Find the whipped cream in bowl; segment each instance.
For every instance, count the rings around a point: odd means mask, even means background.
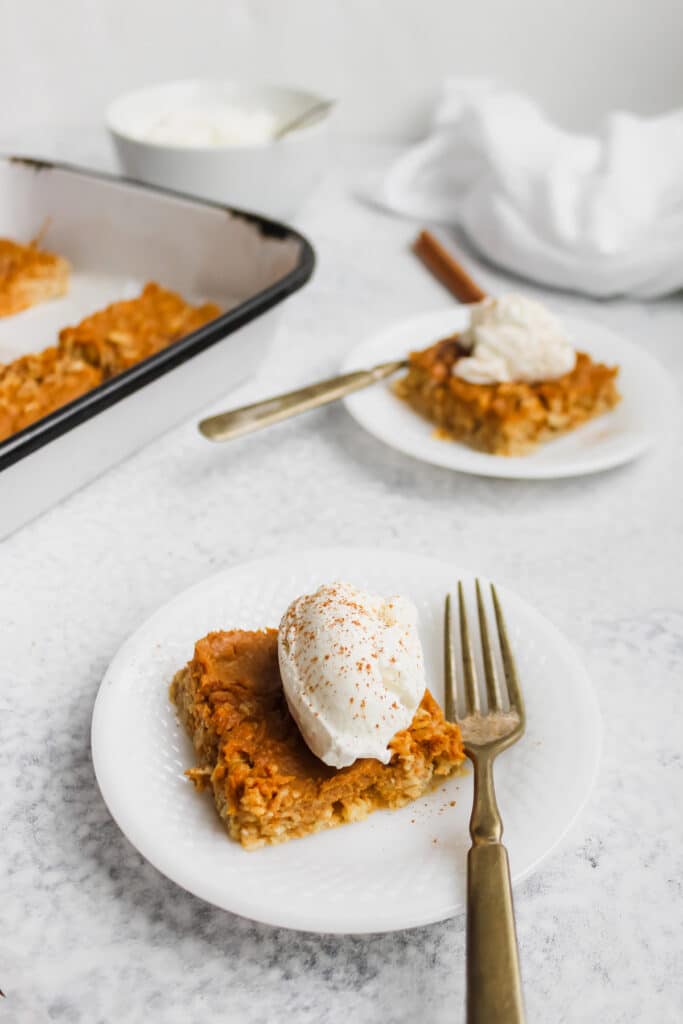
[[[140,137],[147,142],[180,147],[213,147],[262,145],[272,141],[278,126],[277,118],[273,112],[263,108],[245,109],[233,104],[223,103],[210,103],[203,107],[185,106],[168,108],[141,126]]]
[[[395,734],[410,725],[426,688],[423,654],[417,628],[417,609],[406,597],[397,596],[385,598],[362,591],[348,583],[331,583],[291,602],[280,624],[278,642],[279,663],[287,704],[308,746],[325,764],[337,768],[347,767],[358,758],[374,758],[387,765],[392,755],[388,745]]]
[[[292,217],[316,185],[329,159],[329,128],[333,110],[331,102],[321,94],[285,86],[205,79],[176,80],[119,95],[107,108],[106,119],[122,169],[128,177],[233,207],[251,210],[280,220]],[[324,109],[317,118],[306,120],[278,140],[278,132],[315,107]]]
[[[453,368],[454,375],[471,383],[480,384],[493,384],[514,381],[531,383],[558,378],[572,371],[576,363],[576,352],[560,321],[540,303],[517,294],[509,294],[496,298],[490,297],[472,307],[469,327],[459,336],[459,341],[470,354],[457,360]]]

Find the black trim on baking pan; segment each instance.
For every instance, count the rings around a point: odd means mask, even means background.
[[[202,327],[97,387],[0,443],[0,472],[40,448],[215,344],[276,305],[303,286],[311,277],[315,264],[315,252],[306,238],[293,228],[257,214],[170,190],[156,187],[131,179],[82,168],[65,163],[15,156],[0,157],[10,162],[23,164],[39,172],[53,169],[69,172],[171,197],[202,207],[219,209],[253,224],[264,237],[297,240],[300,247],[299,260],[295,268],[278,281]]]

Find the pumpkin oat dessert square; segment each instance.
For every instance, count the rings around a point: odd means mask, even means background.
[[[393,385],[394,393],[420,414],[436,425],[438,435],[444,439],[460,441],[474,448],[491,454],[509,456],[526,454],[540,444],[575,428],[588,420],[612,409],[621,400],[616,386],[617,368],[594,362],[585,352],[577,352],[574,369],[557,378],[535,382],[515,381],[482,384],[474,383],[456,375],[453,370],[459,360],[470,354],[456,334],[422,350],[411,353],[407,374]]]
[[[388,765],[367,756],[342,769],[331,768],[311,752],[288,709],[278,663],[278,630],[268,629],[259,631],[235,630],[211,633],[197,642],[192,660],[173,679],[170,694],[181,721],[193,741],[200,765],[186,772],[199,789],[211,786],[217,809],[231,837],[248,849],[277,843],[364,818],[376,809],[400,807],[424,794],[460,768],[464,758],[459,726],[446,722],[441,709],[427,689],[409,727],[395,734],[389,745],[391,756]]]
[[[75,326],[65,327],[60,332],[58,346],[20,357],[0,367],[0,442],[8,437],[82,395],[103,382],[166,347],[219,315],[220,308],[211,302],[194,307],[176,293],[150,281],[136,298],[116,302],[88,316]],[[2,300],[0,282],[0,314]]]
[[[194,306],[186,302],[180,295],[150,281],[144,287],[140,295],[132,299],[117,301],[85,318],[78,325],[63,328],[59,335],[59,347],[64,354],[76,358],[100,369],[105,379],[116,375],[194,331],[220,314],[220,308],[212,302]]]
[[[41,352],[20,357],[5,365],[0,365],[0,442],[87,392],[102,382],[102,371],[80,360],[66,356],[53,346]]]
[[[38,240],[25,244],[6,238],[0,238],[0,318],[17,313],[37,304],[66,294],[69,282],[69,265],[63,257],[40,249]]]

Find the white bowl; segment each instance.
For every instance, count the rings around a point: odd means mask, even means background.
[[[105,115],[124,173],[131,178],[278,218],[287,218],[295,213],[312,190],[325,169],[329,136],[329,112],[308,126],[294,130],[281,139],[245,144],[201,144],[155,141],[147,135],[159,121],[177,112],[204,112],[224,105],[244,113],[269,112],[277,125],[288,122],[325,98],[310,92],[283,87],[200,80],[186,80],[159,85],[123,95],[111,103]]]

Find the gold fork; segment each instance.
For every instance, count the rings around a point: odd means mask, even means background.
[[[494,790],[493,763],[498,754],[522,737],[525,726],[525,713],[522,695],[500,603],[495,587],[490,585],[507,692],[507,710],[504,706],[495,666],[481,586],[476,580],[476,594],[487,706],[483,713],[469,632],[462,582],[458,583],[459,622],[463,668],[463,687],[460,696],[461,716],[457,714],[457,674],[455,668],[451,594],[447,595],[445,610],[445,640],[446,718],[460,725],[466,754],[474,765],[474,798],[470,826],[472,842],[467,861],[467,1024],[523,1024],[524,1013],[508,856],[501,839],[503,828]]]

